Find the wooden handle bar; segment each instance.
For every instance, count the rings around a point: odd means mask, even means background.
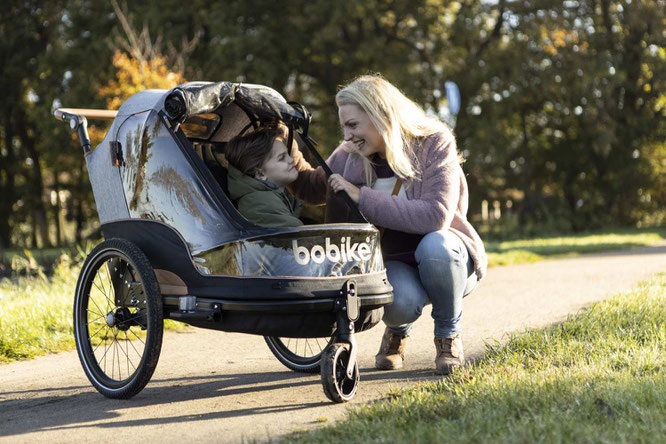
[[[113,120],[117,114],[117,110],[88,109],[70,108],[59,108],[54,111],[54,116],[59,119],[63,119],[63,114],[65,113],[74,115],[83,116],[89,119],[109,120]]]

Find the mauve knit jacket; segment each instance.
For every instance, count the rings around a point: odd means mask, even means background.
[[[346,180],[360,188],[359,208],[368,221],[374,225],[408,233],[423,234],[446,229],[457,235],[464,243],[474,261],[476,275],[480,280],[485,274],[488,262],[483,242],[466,217],[468,206],[468,191],[466,179],[459,163],[455,140],[451,134],[443,132],[434,134],[424,139],[414,149],[421,173],[420,178],[404,185],[407,199],[375,190],[365,185],[363,163],[360,155],[346,152],[341,146],[337,147],[326,162],[333,173],[341,174]],[[321,167],[313,169],[298,150],[294,149],[292,153],[300,177],[289,187],[294,194],[302,199],[315,204],[325,202],[327,186],[326,174]]]

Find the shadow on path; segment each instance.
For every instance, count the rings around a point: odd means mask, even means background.
[[[0,393],[0,397],[11,395],[14,399],[0,400],[0,436],[9,436],[46,430],[74,429],[84,427],[128,427],[219,419],[305,409],[330,403],[321,392],[320,401],[305,403],[291,400],[273,405],[234,409],[224,399],[236,395],[246,396],[256,392],[266,392],[288,388],[294,390],[294,398],[299,398],[299,388],[321,385],[319,374],[309,375],[285,371],[281,372],[263,373],[216,374],[164,379],[153,379],[143,391],[129,400],[108,399],[94,391],[91,386],[77,386],[44,388]],[[189,414],[138,419],[128,419],[120,412],[130,409],[207,399],[219,396],[223,409],[202,414]],[[411,380],[415,382],[438,378],[432,370],[411,370],[384,372],[369,368],[361,370],[361,388],[364,381]],[[55,395],[51,393],[78,391],[73,394]],[[43,392],[51,395],[40,396]],[[39,417],[39,421],[31,419]]]

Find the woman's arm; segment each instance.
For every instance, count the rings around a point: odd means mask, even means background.
[[[409,233],[423,234],[449,227],[457,209],[461,192],[460,171],[454,139],[444,134],[430,136],[424,143],[420,157],[421,163],[421,181],[414,184],[416,194],[413,199],[409,200],[365,187],[360,188],[359,206],[361,211],[370,222],[376,225]]]

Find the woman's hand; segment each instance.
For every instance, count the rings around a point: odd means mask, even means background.
[[[328,182],[331,187],[335,192],[344,191],[348,194],[351,199],[357,204],[359,203],[360,195],[360,189],[352,184],[346,180],[339,174],[333,174],[329,177]]]
[[[344,151],[360,155],[362,154],[360,153],[357,145],[350,141],[344,141],[342,145]]]

